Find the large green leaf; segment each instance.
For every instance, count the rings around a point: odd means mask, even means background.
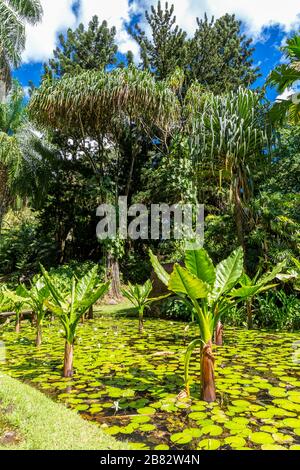
[[[194,275],[192,274],[186,269],[175,263],[174,269],[171,275],[169,280],[168,289],[176,293],[180,294],[184,294],[192,299],[196,299],[207,298],[209,290],[209,286]]]
[[[229,292],[237,283],[241,277],[243,273],[243,251],[241,247],[236,250],[226,259],[217,265],[216,270],[216,279],[212,295],[212,299],[215,301],[223,294]]]
[[[55,281],[51,278],[49,274],[46,270],[41,264],[40,266],[41,270],[46,283],[53,298],[53,299],[56,303],[56,304],[61,306],[65,303],[63,294],[62,293],[56,285]]]
[[[204,248],[196,250],[187,250],[185,256],[185,265],[188,270],[204,282],[208,283],[210,285],[214,285],[216,277],[215,269],[213,263],[205,249]]]
[[[230,294],[229,292],[229,297],[233,299],[241,299],[245,300],[252,297],[257,293],[260,291],[261,287],[259,286],[243,286],[236,289],[231,290]]]
[[[84,314],[88,309],[92,306],[102,297],[106,294],[109,289],[110,283],[111,282],[107,282],[107,283],[99,285],[96,289],[95,291],[87,292],[86,293],[84,297],[79,300],[75,299],[74,304],[74,311],[76,316]]]
[[[160,263],[158,260],[157,256],[155,256],[151,250],[149,250],[149,254],[152,266],[157,276],[160,280],[161,282],[167,286],[168,286],[170,278],[170,276]]]
[[[286,265],[286,262],[284,261],[275,266],[271,272],[264,275],[259,279],[258,283],[260,286],[264,286],[270,282],[271,282],[281,273],[283,269]]]
[[[97,280],[97,266],[94,266],[89,272],[76,282],[75,295],[76,302],[80,303],[79,302],[92,292],[96,284]]]

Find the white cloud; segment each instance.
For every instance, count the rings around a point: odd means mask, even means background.
[[[226,13],[235,13],[237,17],[246,23],[248,33],[258,38],[264,27],[277,24],[281,26],[285,31],[289,31],[300,24],[300,7],[299,0],[287,0],[283,1],[265,0],[173,0],[169,2],[174,4],[178,23],[191,35],[195,28],[195,17],[203,17],[205,12],[210,16],[218,17]],[[156,3],[156,0],[143,0],[140,4],[140,11]]]
[[[136,44],[127,33],[125,24],[129,22],[133,13],[142,13],[153,4],[157,4],[156,0],[134,0],[133,4],[129,4],[129,0],[80,0],[79,18],[76,18],[72,8],[76,0],[41,0],[44,10],[43,22],[35,27],[27,26],[27,40],[26,49],[23,55],[23,62],[35,62],[47,60],[52,54],[57,42],[58,33],[65,31],[69,27],[75,27],[80,20],[86,25],[94,14],[98,15],[101,21],[106,19],[110,26],[117,26],[117,40],[120,52],[126,53],[130,48],[137,56],[138,49]],[[193,34],[196,24],[195,17],[203,17],[205,11],[209,15],[219,16],[227,12],[234,13],[246,23],[248,33],[258,38],[262,32],[264,26],[278,24],[287,32],[300,25],[300,7],[299,0],[286,0],[282,2],[276,2],[272,0],[169,0],[169,4],[174,3],[178,22],[189,34]]]
[[[57,37],[60,32],[64,31],[69,27],[74,27],[76,23],[76,17],[72,9],[73,0],[41,0],[44,11],[43,21],[38,26],[27,26],[26,29],[27,36],[26,47],[23,57],[23,62],[42,62],[47,60],[51,56],[57,41]]]
[[[99,17],[100,21],[107,20],[109,27],[115,26],[117,31],[117,41],[120,52],[125,53],[129,50],[131,50],[135,53],[139,52],[136,44],[128,34],[126,30],[126,23],[130,23],[131,14],[136,10],[136,5],[129,5],[128,0],[81,0],[81,4],[79,14],[79,20],[86,25],[91,19],[93,15],[97,15]]]

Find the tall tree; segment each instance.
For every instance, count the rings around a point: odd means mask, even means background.
[[[43,11],[40,0],[0,0],[0,102],[2,102],[6,94],[6,89],[10,82],[10,67],[19,65],[22,53],[25,47],[25,23],[35,24],[41,20]]]
[[[66,37],[62,34],[59,37],[59,45],[54,51],[54,58],[49,60],[49,64],[45,65],[45,72],[53,75],[58,78],[63,76],[66,73],[74,74],[86,70],[103,70],[108,66],[116,63],[116,55],[118,48],[115,42],[116,31],[115,27],[109,28],[105,20],[100,25],[98,16],[94,16],[90,22],[87,29],[81,23],[76,30],[68,29]]]
[[[230,199],[233,204],[236,227],[239,244],[246,250],[246,239],[247,225],[249,218],[248,204],[253,192],[253,169],[269,160],[266,150],[271,146],[271,131],[265,120],[264,109],[260,102],[260,98],[258,94],[250,90],[239,88],[238,92],[231,92],[221,96],[209,95],[203,107],[199,110],[195,104],[194,113],[190,118],[193,122],[193,133],[191,137],[191,142],[193,157],[198,169],[197,174],[209,170],[215,177],[228,186]]]
[[[149,70],[155,74],[159,79],[164,79],[175,71],[177,67],[183,68],[185,64],[187,48],[186,34],[176,23],[176,17],[174,14],[174,5],[169,6],[167,2],[163,10],[160,0],[156,8],[152,5],[151,12],[147,11],[145,13],[146,19],[151,32],[152,39],[149,39],[139,24],[137,24],[129,30],[132,36],[140,46],[141,51],[142,65],[144,70]]]
[[[44,80],[40,89],[33,94],[30,105],[31,116],[38,122],[48,126],[53,129],[58,129],[71,134],[78,131],[78,127],[86,141],[93,143],[100,134],[104,141],[119,156],[124,130],[133,130],[133,126],[151,134],[154,125],[162,140],[170,127],[178,119],[179,111],[179,104],[176,96],[166,83],[162,82],[157,83],[153,77],[147,72],[138,71],[134,66],[127,69],[118,68],[110,72],[87,71],[75,76],[65,75],[60,81]],[[102,169],[103,160],[98,158],[98,153],[93,154],[83,145],[82,152],[90,162],[96,177],[102,177]],[[118,285],[118,259],[115,247],[109,251],[110,259],[108,265],[113,275],[113,284]],[[113,187],[115,191],[109,194],[112,199],[101,202],[116,203],[116,197],[120,188],[118,172]],[[126,192],[131,185],[132,171],[131,166],[122,177],[127,179]]]
[[[217,19],[208,19],[206,14],[203,19],[197,19],[198,27],[193,38],[190,43],[189,54],[189,75],[192,80],[196,80],[203,85],[209,90],[218,94],[237,89],[241,85],[247,87],[253,84],[259,75],[258,73],[259,69],[253,66],[253,60],[252,56],[254,49],[251,45],[253,41],[245,37],[241,32],[241,23],[232,15],[227,14]]]

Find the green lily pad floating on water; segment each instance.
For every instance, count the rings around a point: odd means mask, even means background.
[[[222,427],[212,424],[214,425],[211,425],[205,426],[201,428],[201,435],[209,435],[215,437],[220,435],[223,434],[223,430]]]
[[[149,414],[149,416],[145,416],[139,415],[141,416],[133,416],[131,419],[132,424],[133,422],[136,423],[141,424],[148,423],[151,419]]]
[[[274,442],[274,441],[273,437],[269,434],[265,432],[253,432],[249,437],[249,438],[253,443],[258,444],[273,444]]]
[[[157,428],[154,425],[150,424],[141,424],[143,425],[139,426],[139,430],[143,432],[149,432],[154,430]]]
[[[135,450],[149,450],[149,448],[146,444],[142,443],[130,443],[129,445],[130,449]]]
[[[286,392],[285,388],[275,387],[273,387],[269,389],[268,392],[271,396],[278,398],[282,397],[286,397],[287,396],[287,392]]]
[[[181,433],[176,433],[170,436],[172,437],[170,438],[172,442],[179,445],[183,445],[187,444],[192,441],[193,437],[190,433],[184,432],[179,432]]]
[[[137,409],[137,412],[142,415],[154,415],[156,411],[154,408],[150,407],[145,407]]]
[[[225,439],[225,443],[229,445],[233,448],[245,447],[246,441],[243,437],[237,436],[230,436]]]
[[[300,428],[300,417],[298,418],[287,418],[282,421],[282,424],[285,426],[292,428]]]
[[[243,409],[244,407],[244,409],[249,407],[250,403],[248,401],[244,400],[235,400],[231,402],[233,403],[232,404],[236,407]]]
[[[74,408],[78,411],[85,411],[89,409],[89,405],[83,404],[79,405],[78,405]]]
[[[160,444],[162,445],[158,445],[153,449],[156,450],[160,450],[162,451],[169,450],[169,446],[168,445]]]
[[[195,412],[189,413],[188,417],[193,420],[200,421],[206,418],[207,417],[207,413],[201,412],[197,411],[199,412]]]
[[[290,443],[293,442],[293,437],[289,435],[281,433],[277,432],[279,433],[276,433],[272,434],[274,441],[280,444]]]
[[[204,439],[199,443],[198,448],[200,450],[212,450],[210,451],[216,450],[220,448],[222,444],[220,440],[214,439]]]
[[[266,432],[272,434],[277,432],[277,428],[273,426],[269,425],[264,425],[266,426],[261,426],[261,431]]]
[[[291,395],[289,396],[289,400],[293,402],[293,403],[300,404],[300,394],[298,395]]]
[[[264,450],[268,451],[281,450],[285,450],[286,452],[286,448],[280,445],[276,444],[265,444],[263,445],[262,445],[261,449]]]

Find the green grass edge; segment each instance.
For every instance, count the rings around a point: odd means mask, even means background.
[[[9,425],[17,430],[21,438],[21,442],[13,446],[0,446],[1,451],[5,449],[10,450],[87,450],[125,450],[129,448],[127,444],[123,442],[119,442],[111,436],[105,434],[97,425],[84,420],[75,412],[58,403],[55,402],[37,390],[6,375],[0,372],[0,414],[7,410],[5,417]]]

